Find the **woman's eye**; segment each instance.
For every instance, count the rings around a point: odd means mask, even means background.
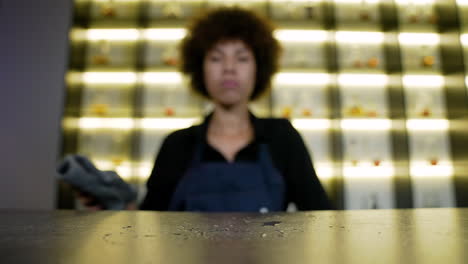
[[[237,59],[241,62],[247,62],[251,59],[248,57],[240,57]]]
[[[219,62],[220,60],[221,59],[217,56],[210,56],[209,59],[211,62]]]

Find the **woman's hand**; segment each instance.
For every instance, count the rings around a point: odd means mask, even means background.
[[[99,204],[98,200],[95,197],[88,193],[77,190],[75,190],[75,197],[86,210],[93,211],[104,210],[103,206]]]
[[[95,197],[88,193],[77,190],[74,190],[76,198],[85,209],[91,211],[95,211],[104,210],[105,208],[101,205],[100,205],[98,201]],[[125,206],[125,210],[137,210],[138,208],[137,203],[135,202],[130,202]]]

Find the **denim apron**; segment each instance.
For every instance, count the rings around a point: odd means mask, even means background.
[[[201,162],[202,158],[203,147],[200,143],[196,148],[194,158],[191,165],[177,186],[169,206],[169,211],[189,211],[212,212],[256,212],[283,211],[286,209],[285,202],[285,186],[283,177],[273,165],[267,146],[264,143],[259,145],[258,161],[254,162],[236,162],[232,163],[220,162]]]

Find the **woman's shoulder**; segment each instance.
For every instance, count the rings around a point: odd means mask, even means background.
[[[258,123],[261,128],[265,133],[266,134],[272,136],[279,136],[290,135],[296,131],[289,120],[285,118],[258,118]]]
[[[166,136],[165,143],[167,144],[174,145],[172,144],[184,145],[195,142],[196,141],[198,132],[200,125],[195,125],[193,126],[173,131]]]

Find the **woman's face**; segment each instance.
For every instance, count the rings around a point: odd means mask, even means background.
[[[204,81],[209,95],[214,102],[223,106],[229,107],[241,104],[247,104],[254,89],[256,72],[256,63],[254,55],[250,48],[241,40],[230,40],[217,43],[212,49],[208,51],[204,59]]]

